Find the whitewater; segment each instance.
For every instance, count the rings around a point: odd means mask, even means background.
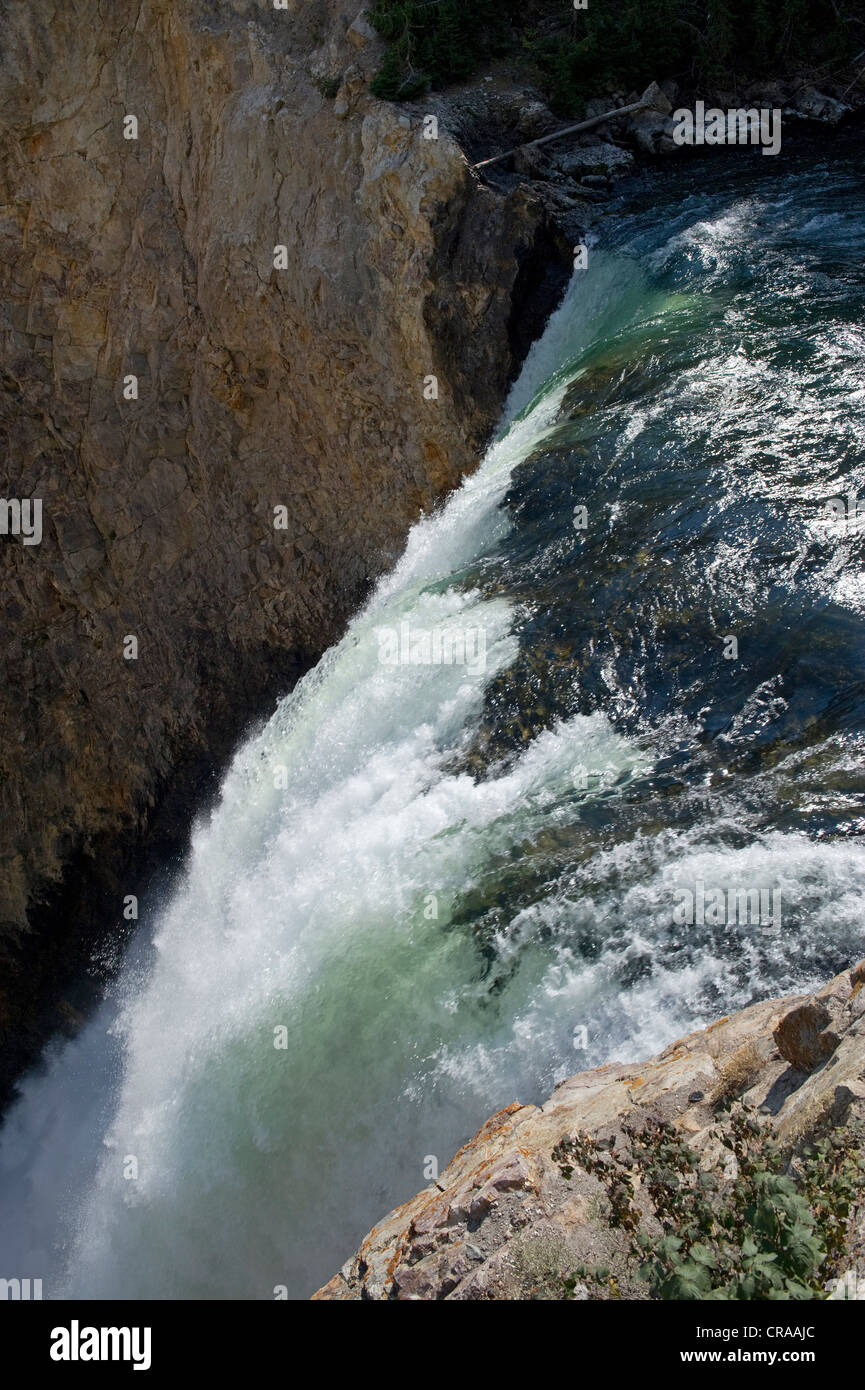
[[[401,559],[335,645],[238,749],[214,807],[196,824],[181,882],[142,902],[142,924],[104,1004],[73,1041],[57,1042],[26,1083],[0,1134],[2,1269],[43,1279],[47,1297],[304,1298],[332,1274],[379,1216],[422,1186],[497,1107],[542,1098],[561,1077],[614,1058],[637,1059],[752,999],[814,984],[862,953],[865,857],[861,842],[865,657],[860,529],[826,524],[826,502],[864,486],[863,220],[857,168],[828,170],[816,159],[770,173],[752,166],[709,194],[686,184],[635,196],[591,253],[525,364],[485,459],[444,506],[414,526]],[[696,884],[774,891],[783,905],[781,930],[730,920],[676,925],[675,894]],[[473,661],[382,660],[383,633],[484,634]]]

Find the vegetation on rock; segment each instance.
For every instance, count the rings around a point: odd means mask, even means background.
[[[801,1300],[825,1298],[824,1285],[844,1255],[846,1234],[861,1196],[865,1169],[861,1133],[853,1127],[819,1139],[791,1163],[750,1106],[737,1105],[717,1136],[732,1158],[735,1176],[726,1178],[717,1165],[707,1171],[672,1124],[655,1118],[628,1129],[629,1147],[624,1157],[608,1151],[590,1136],[581,1133],[558,1144],[552,1153],[566,1179],[579,1167],[602,1180],[609,1205],[609,1222],[630,1234],[630,1252],[654,1298],[716,1300]],[[568,1294],[584,1279],[609,1286],[610,1270],[579,1267],[564,1283]]]
[[[863,21],[856,0],[638,0],[609,0],[575,11],[570,0],[476,0],[469,6],[458,0],[376,0],[368,19],[389,44],[383,63],[371,86],[375,95],[388,99],[407,99],[470,76],[485,59],[504,54],[519,54],[534,67],[554,109],[562,115],[579,114],[588,98],[618,89],[640,91],[651,81],[673,78],[686,85],[735,85],[737,79],[778,75],[805,65],[815,72],[849,62],[863,46]]]
[[[470,6],[459,0],[377,0],[368,17],[380,34],[390,41],[382,67],[370,86],[374,94],[385,99],[409,99],[433,86],[440,87],[472,75],[482,58],[506,51],[512,41],[520,7],[514,0],[474,0]]]

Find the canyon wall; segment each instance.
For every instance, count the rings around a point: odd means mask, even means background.
[[[27,545],[11,524],[1,539],[4,683],[0,697],[0,1037],[5,1043],[0,1092],[63,1014],[63,985],[107,923],[124,930],[123,898],[135,889],[145,842],[167,853],[180,847],[190,815],[246,723],[318,657],[399,550],[409,526],[474,467],[526,344],[527,298],[547,276],[551,237],[540,202],[519,188],[506,196],[479,185],[443,122],[437,141],[423,138],[422,114],[373,100],[367,85],[382,53],[357,1],[249,0],[3,0],[0,90],[0,334],[1,497],[42,502],[42,543]],[[430,375],[438,378],[438,400],[423,389]]]

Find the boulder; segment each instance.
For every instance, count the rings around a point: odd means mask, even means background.
[[[662,88],[658,83],[653,81],[643,94],[641,100],[646,107],[659,112],[663,115],[669,115],[672,110],[671,102]]]
[[[550,156],[541,148],[530,146],[525,146],[518,148],[513,157],[513,167],[515,171],[525,177],[543,180],[549,179],[554,167]]]
[[[546,104],[541,100],[524,96],[516,105],[515,113],[517,129],[520,137],[527,141],[534,140],[553,131],[559,123]]]
[[[612,103],[610,98],[595,98],[586,103],[584,117],[587,120],[595,119],[606,114],[610,109]]]
[[[671,117],[654,110],[648,110],[634,114],[630,121],[630,128],[638,148],[645,154],[652,155],[672,153],[676,148],[673,138],[674,125]]]
[[[782,1019],[775,1031],[774,1037],[779,1053],[799,1071],[810,1073],[823,1064],[835,1050],[840,1039],[830,1026],[832,1022],[832,1015],[825,1002],[815,999],[810,1000],[793,1010]]]
[[[810,118],[836,124],[850,111],[850,107],[810,86],[799,89],[794,98],[793,105],[795,111]]]
[[[849,971],[836,977],[782,1019],[775,1032],[775,1041],[781,1055],[801,1072],[809,1073],[821,1066],[836,1050],[845,1032],[865,1011],[865,962],[861,962]]]
[[[346,32],[346,37],[353,46],[360,48],[379,38],[378,34],[366,17],[367,10],[363,9],[357,16]]]
[[[584,147],[577,147],[558,152],[552,158],[553,167],[567,177],[581,179],[586,175],[599,174],[614,178],[622,176],[632,171],[634,160],[630,152],[610,143],[597,143]]]

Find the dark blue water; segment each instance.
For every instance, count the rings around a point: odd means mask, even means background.
[[[637,1058],[751,1000],[812,985],[864,953],[863,726],[865,711],[865,586],[858,498],[865,500],[865,208],[860,140],[838,138],[831,148],[770,160],[745,148],[656,176],[627,190],[517,383],[503,435],[461,491],[411,533],[404,557],[338,646],[285,699],[266,728],[239,749],[216,809],[197,827],[183,883],[168,904],[143,903],[142,937],[102,1012],[27,1085],[0,1138],[0,1266],[6,1274],[44,1279],[47,1295],[271,1298],[277,1286],[302,1297],[331,1275],[379,1216],[428,1182],[430,1155],[441,1164],[501,1104],[543,1099],[556,1079],[613,1057]],[[484,661],[468,664],[387,664],[382,637],[456,628]]]

